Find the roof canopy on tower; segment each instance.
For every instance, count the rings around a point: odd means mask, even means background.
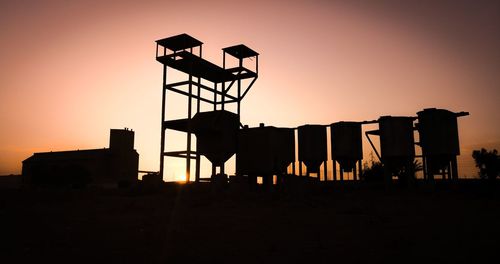
[[[175,52],[176,51],[182,50],[190,48],[199,46],[203,44],[204,43],[194,38],[187,34],[183,33],[183,34],[178,35],[162,39],[156,41],[157,44],[169,49]]]

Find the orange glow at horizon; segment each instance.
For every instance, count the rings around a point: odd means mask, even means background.
[[[135,132],[135,147],[140,155],[140,170],[159,170],[160,117],[162,69],[161,64],[155,61],[155,40],[185,32],[202,41],[204,58],[218,65],[222,62],[222,48],[242,43],[259,52],[259,78],[242,103],[241,122],[255,127],[260,123],[284,127],[294,127],[306,124],[329,124],[334,122],[372,120],[384,115],[415,115],[417,111],[430,107],[471,112],[470,116],[459,119],[461,154],[459,161],[460,176],[475,174],[470,152],[480,147],[500,148],[500,92],[498,88],[500,62],[498,33],[500,26],[491,22],[499,19],[498,9],[477,5],[470,8],[451,10],[445,6],[431,6],[414,11],[399,6],[361,1],[357,4],[323,1],[255,1],[251,2],[219,1],[151,1],[112,3],[97,1],[53,1],[27,4],[23,1],[0,4],[0,36],[2,43],[0,66],[0,152],[0,175],[21,172],[21,161],[35,152],[108,147],[109,128],[131,127]],[[185,180],[185,166],[181,160],[168,160],[165,180]],[[171,97],[167,103],[185,109],[183,98]],[[372,148],[364,141],[365,161]],[[183,139],[176,137],[167,144],[184,144]],[[228,165],[227,172],[234,173],[234,156]],[[203,172],[210,171],[207,159],[203,159]],[[178,10],[190,10],[188,15]]]

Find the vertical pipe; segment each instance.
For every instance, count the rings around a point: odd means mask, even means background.
[[[191,131],[187,131],[187,148],[186,169],[186,182],[190,182],[190,175],[191,155]],[[188,120],[191,120],[192,116],[192,76],[193,75],[189,74],[188,96]]]
[[[238,75],[238,79],[237,96],[238,100],[237,101],[237,113],[238,117],[240,116],[240,112],[241,92],[241,77],[240,79]],[[239,64],[240,70],[243,65],[243,60],[241,59],[239,59]]]
[[[198,77],[197,86],[197,97],[198,95],[197,102],[196,113],[199,113],[200,112],[201,102],[200,97],[201,99],[201,79],[202,78]]]
[[[325,160],[324,163],[324,181],[327,182],[328,180],[327,165],[327,160]]]
[[[225,94],[225,80],[223,80],[222,83],[222,96],[221,94],[222,99],[221,104],[222,102],[221,106],[221,110],[224,110]],[[223,51],[223,69],[225,69],[225,57],[226,53],[227,52]]]
[[[164,165],[164,156],[165,136],[165,129],[164,125],[165,117],[166,97],[166,87],[167,70],[167,66],[163,64],[163,73],[162,94],[162,105],[161,112],[162,110],[161,117],[161,132],[160,153],[160,168],[159,173],[161,178],[163,179]]]
[[[200,155],[198,151],[198,149],[196,146],[196,151],[195,170],[195,182],[199,182],[200,178]],[[197,106],[196,113],[199,113],[200,111],[200,107],[201,99],[200,101],[201,95],[201,79],[202,78],[198,77],[197,92],[198,97],[197,100]],[[201,56],[201,45],[200,47],[200,58]]]
[[[186,182],[190,182],[190,172],[191,166],[190,168],[191,162],[191,132],[192,131],[188,130],[187,135],[187,142],[186,169]],[[192,74],[193,73],[189,72],[188,81],[189,82],[188,87],[188,120],[191,121],[192,115],[192,93],[193,95],[192,86],[193,83],[192,78]],[[193,49],[191,48],[190,47],[190,51],[191,55],[193,53]]]
[[[212,110],[216,111],[217,109],[217,92],[216,94],[217,90],[217,83],[214,83],[214,97],[213,101],[214,109]]]
[[[225,81],[223,80],[221,84],[222,85],[221,92],[222,92],[221,97],[221,110],[224,110],[225,98]]]
[[[337,175],[336,170],[336,160],[334,159],[332,159],[333,166],[332,170],[333,170],[332,180],[335,181],[336,181],[336,173]]]

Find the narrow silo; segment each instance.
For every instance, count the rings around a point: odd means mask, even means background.
[[[361,167],[362,169],[361,161],[363,157],[361,123],[359,122],[338,122],[330,125],[331,143],[331,150],[333,165],[333,179],[336,180],[336,163],[338,162],[340,166],[340,179],[343,180],[343,172],[353,172],[353,178],[355,181],[357,172],[361,174]],[[360,168],[356,171],[356,164]]]
[[[458,132],[457,117],[467,115],[469,113],[456,113],[443,109],[429,108],[417,113],[418,117],[418,122],[417,126],[422,150],[424,170],[424,179],[433,179],[435,174],[440,174],[449,179],[458,179],[457,162],[457,155],[460,155],[459,139]]]
[[[299,127],[298,128],[298,143],[299,165],[299,169],[301,177],[302,175],[302,162],[306,165],[307,169],[307,176],[311,173],[317,173],[319,180],[320,176],[320,167],[323,162],[324,164],[324,177],[326,181],[327,175],[327,167],[326,163],[327,159],[327,148],[326,131],[326,127],[322,125],[304,125]]]
[[[287,168],[291,163],[295,162],[295,134],[294,129],[290,128],[276,128],[276,139],[275,143],[276,147],[276,165],[278,172],[282,173],[286,173]]]

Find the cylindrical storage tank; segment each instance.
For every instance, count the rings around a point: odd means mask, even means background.
[[[279,174],[285,171],[289,164],[294,161],[295,156],[294,154],[295,150],[294,145],[293,129],[286,128],[264,127],[259,127],[255,128],[245,128],[238,131],[238,147],[236,159],[237,165],[237,172],[242,175],[270,175]]]
[[[276,135],[275,146],[277,154],[276,157],[276,167],[279,172],[284,172],[291,163],[295,162],[295,136],[294,129],[288,128],[276,128]]]
[[[330,125],[331,143],[331,147],[332,159],[338,161],[342,169],[347,171],[351,171],[356,165],[356,161],[363,159],[362,144],[362,140],[361,123],[357,122],[338,122]]]
[[[304,162],[307,167],[308,172],[319,173],[319,168],[322,162],[327,160],[327,152],[326,127],[321,125],[304,125],[299,127],[298,128],[298,141],[299,157],[299,161]]]
[[[384,116],[379,118],[379,131],[380,135],[381,157],[382,159],[401,158],[411,158],[415,156],[415,152],[413,128],[413,117],[402,117]]]
[[[418,117],[418,123],[417,127],[419,132],[420,142],[422,149],[422,154],[425,156],[456,155],[460,155],[457,119],[456,113],[443,109],[429,108],[431,109],[425,109],[417,113]]]
[[[214,165],[219,166],[229,159],[236,151],[237,134],[240,122],[237,114],[219,109],[218,111],[204,112],[197,113],[192,119],[191,128],[195,134],[197,139],[197,151],[202,155],[206,156]]]

